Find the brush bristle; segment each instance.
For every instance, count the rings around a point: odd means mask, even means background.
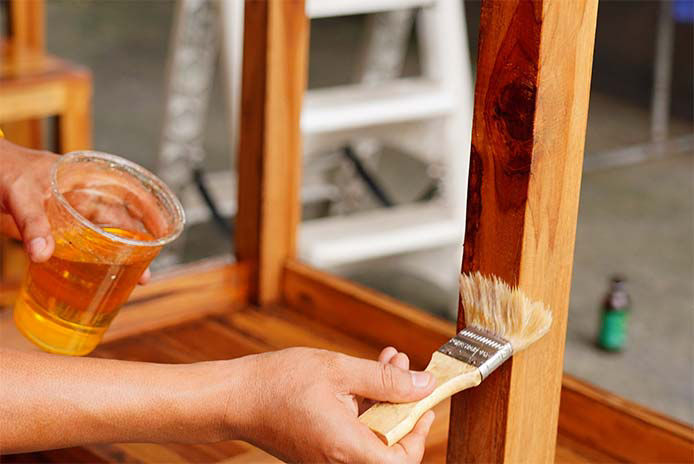
[[[475,326],[493,333],[509,341],[512,345],[514,353],[522,350],[542,337],[550,328],[552,321],[552,316],[548,307],[540,302],[532,301],[517,287],[512,287],[495,276],[485,277],[479,272],[472,274],[462,274],[461,279],[460,293],[464,311],[466,326]]]

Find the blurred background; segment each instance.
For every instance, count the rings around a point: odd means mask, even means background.
[[[454,319],[457,309],[456,285],[464,227],[469,137],[480,3],[465,0],[443,15],[416,9],[332,17],[317,8],[311,21],[308,91],[302,117],[305,147],[300,254],[303,259],[445,318]],[[692,2],[602,1],[599,8],[591,94],[564,370],[590,382],[688,423],[694,423],[694,111]],[[45,6],[45,50],[85,66],[93,72],[93,148],[129,158],[161,175],[181,196],[189,219],[185,235],[156,264],[157,271],[211,257],[230,257],[236,199],[234,170],[240,58],[240,8],[221,9],[206,1],[85,1],[47,0]],[[631,302],[623,349],[611,352],[597,345],[611,278],[620,274]],[[56,130],[47,123],[43,136],[50,146]]]

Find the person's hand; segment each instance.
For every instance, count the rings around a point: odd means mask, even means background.
[[[0,138],[0,233],[23,241],[26,252],[32,261],[38,263],[45,262],[52,256],[55,246],[55,242],[51,233],[51,227],[45,211],[45,201],[50,197],[50,173],[52,165],[57,160],[58,155],[45,151],[30,150],[13,144]],[[139,280],[141,284],[147,283],[151,275],[148,268]]]
[[[247,441],[288,462],[411,463],[420,462],[424,452],[425,440],[435,415],[431,410],[421,418],[412,432],[395,445],[388,447],[379,440],[376,435],[358,420],[358,415],[371,404],[360,401],[360,397],[379,401],[402,402],[416,401],[426,396],[433,390],[435,382],[430,373],[409,371],[408,357],[390,347],[382,351],[378,362],[366,360],[328,351],[304,348],[296,348],[250,356],[236,360],[240,368],[235,374],[239,378],[227,399],[226,412],[222,423],[231,433],[230,437]]]

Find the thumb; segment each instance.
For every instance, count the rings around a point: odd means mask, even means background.
[[[348,361],[351,365],[347,366],[347,372],[350,372],[351,393],[364,397],[380,401],[397,402],[407,402],[419,400],[429,394],[434,389],[435,383],[433,376],[427,372],[419,372],[401,369],[391,364],[385,364],[374,361],[348,357]]]
[[[16,189],[8,198],[8,209],[16,224],[27,252],[33,262],[44,262],[48,260],[54,251],[54,243],[49,222],[44,209],[43,196],[40,191],[29,188]]]

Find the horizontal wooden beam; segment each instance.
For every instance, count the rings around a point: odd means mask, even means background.
[[[362,286],[295,261],[289,261],[284,269],[283,288],[284,302],[298,311],[327,325],[372,343],[392,345],[408,354],[414,366],[421,368],[426,366],[432,353],[455,334],[455,326],[413,307]]]
[[[104,337],[103,342],[108,342],[138,335],[150,331],[199,319],[211,314],[223,314],[247,305],[250,274],[250,266],[246,263],[231,263],[215,259],[200,262],[158,275],[147,285],[137,287],[126,304],[122,308]],[[37,349],[15,329],[12,317],[12,311],[0,311],[0,345],[7,348],[23,350]]]
[[[136,289],[129,300],[123,307],[104,337],[105,342],[132,336],[145,332],[194,320],[213,314],[226,313],[247,304],[249,284],[249,266],[245,263],[223,263],[215,260],[200,263],[177,270],[160,277],[147,285]]]
[[[559,414],[559,434],[572,438],[588,447],[608,454],[621,462],[644,462],[691,463],[694,458],[694,430],[691,425],[683,424],[571,376],[564,373]]]

